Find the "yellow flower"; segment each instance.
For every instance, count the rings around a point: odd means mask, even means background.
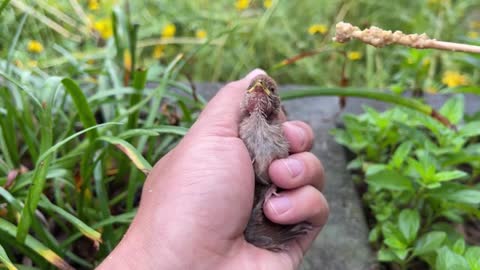
[[[250,4],[250,0],[237,0],[235,3],[235,8],[239,11],[240,11],[244,10],[248,8]]]
[[[27,45],[27,49],[29,52],[36,53],[41,53],[43,50],[44,49],[42,44],[38,41],[34,40],[30,40]]]
[[[207,36],[207,32],[203,29],[200,29],[196,30],[196,37],[199,39],[205,39]]]
[[[442,83],[443,83],[449,87],[454,87],[468,84],[468,80],[467,76],[455,71],[446,71],[443,75],[442,79]]]
[[[362,57],[362,53],[358,51],[349,51],[347,54],[347,58],[353,61],[360,60]]]
[[[153,58],[155,59],[159,59],[163,57],[164,55],[164,51],[165,45],[157,45],[154,47],[153,54]]]
[[[264,0],[263,5],[265,8],[270,8],[272,6],[272,2],[274,1],[270,0]]]
[[[175,36],[176,30],[176,26],[174,24],[170,23],[169,23],[163,27],[161,35],[164,38],[170,38]]]
[[[308,28],[308,32],[310,35],[314,35],[318,33],[323,34],[325,34],[328,30],[327,26],[323,24],[313,24]]]
[[[479,33],[475,31],[469,31],[468,33],[468,37],[472,39],[476,39],[479,38]]]
[[[94,11],[99,9],[99,4],[98,0],[89,0],[88,3],[88,9]]]
[[[93,27],[100,35],[103,39],[107,39],[113,35],[112,23],[111,20],[107,19],[102,19],[95,22]]]

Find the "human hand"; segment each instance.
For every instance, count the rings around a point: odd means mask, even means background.
[[[255,247],[245,241],[243,234],[252,209],[254,184],[254,175],[250,158],[244,143],[238,136],[238,124],[240,116],[240,103],[251,79],[264,71],[254,70],[243,79],[227,84],[208,104],[188,133],[175,148],[159,160],[147,178],[143,189],[141,203],[134,221],[122,241],[99,267],[99,269],[286,269],[297,269],[303,256],[325,223],[328,215],[328,205],[321,192],[323,185],[323,169],[319,160],[309,152],[313,143],[313,132],[307,124],[298,121],[284,122],[283,130],[289,142],[291,155],[287,158],[274,161],[269,168],[269,175],[274,184],[285,190],[265,203],[264,213],[273,222],[283,224],[294,224],[306,220],[314,226],[313,230],[292,242],[286,252],[277,253]]]

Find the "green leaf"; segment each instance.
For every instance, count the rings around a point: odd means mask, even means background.
[[[114,137],[107,136],[103,136],[97,139],[102,140],[112,144],[119,148],[122,152],[124,152],[137,168],[146,174],[147,174],[151,171],[152,167],[138,151],[129,143],[124,140]]]
[[[36,239],[29,235],[27,235],[25,241],[22,245],[23,245],[31,249],[42,257],[47,261],[55,266],[60,269],[65,270],[71,270],[75,269],[71,266],[64,260],[53,251],[40,242]],[[14,225],[4,219],[0,218],[0,231],[13,237],[18,234],[17,229]]]
[[[465,240],[463,238],[459,238],[454,244],[452,248],[453,252],[454,252],[462,256],[465,251]]]
[[[423,255],[432,252],[436,251],[443,243],[447,236],[445,232],[433,231],[424,235],[417,241],[413,252],[417,255]]]
[[[476,246],[472,247],[469,247],[465,253],[465,255],[464,256],[471,269],[472,270],[480,270],[480,247]]]
[[[82,91],[76,83],[72,79],[66,78],[61,81],[68,93],[69,93],[73,100],[76,108],[79,114],[80,119],[85,128],[87,128],[97,125],[96,120],[92,112],[85,96]],[[98,135],[97,130],[91,130],[88,135],[91,139],[95,139]]]
[[[453,170],[455,171],[450,171],[440,172],[435,174],[434,179],[441,182],[448,181],[460,178],[462,178],[468,175],[468,174],[462,171],[458,170]]]
[[[471,204],[476,205],[480,203],[480,190],[474,189],[474,187],[470,187],[450,182],[444,184],[440,187],[427,194],[430,196],[436,198],[440,200],[445,200],[453,202]]]
[[[69,222],[83,234],[94,242],[94,246],[98,247],[102,241],[101,234],[90,227],[82,221],[73,215],[61,208],[57,206],[50,202],[46,196],[42,196],[42,201],[40,202],[41,206],[54,212],[61,216]]]
[[[407,157],[410,152],[413,145],[412,142],[408,141],[403,143],[396,149],[391,159],[390,164],[394,168],[399,169]]]
[[[439,111],[442,115],[446,117],[452,124],[458,124],[463,117],[464,111],[464,99],[463,95],[456,95],[451,98],[445,102],[445,103]]]
[[[399,173],[389,170],[384,170],[372,175],[367,176],[366,180],[368,184],[378,189],[385,189],[389,190],[398,191],[413,190],[412,184],[409,178],[404,176]]]
[[[11,262],[1,244],[0,247],[0,260],[8,270],[17,270],[17,269],[13,263]]]
[[[470,122],[460,128],[458,134],[465,137],[470,137],[479,136],[480,134],[480,121],[473,121],[471,122]]]
[[[161,125],[153,128],[143,129],[131,129],[124,132],[118,135],[117,137],[122,139],[126,139],[131,137],[140,136],[157,136],[161,134],[173,134],[183,136],[188,132],[188,129],[184,127],[176,126],[165,125]]]
[[[377,259],[382,262],[389,262],[396,261],[397,259],[397,257],[393,251],[385,247],[383,247],[378,251],[377,255]]]
[[[410,245],[416,238],[420,225],[420,216],[417,210],[410,209],[406,209],[401,211],[398,217],[398,223],[399,229],[404,237]]]
[[[470,269],[466,260],[461,256],[453,252],[447,247],[444,246],[437,251],[437,256],[435,265],[435,269],[438,270],[470,270]]]

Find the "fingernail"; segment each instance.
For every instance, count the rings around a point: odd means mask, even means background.
[[[288,159],[282,159],[283,162],[289,172],[291,177],[293,178],[297,176],[304,170],[304,163],[296,159],[290,158],[286,158]]]
[[[288,197],[280,195],[281,196],[275,197],[273,197],[268,200],[268,203],[269,205],[275,213],[275,214],[280,215],[284,213],[289,210],[292,206],[292,202],[291,201]]]
[[[303,146],[305,145],[306,135],[304,129],[294,124],[289,122],[285,122],[283,125],[292,131],[299,140],[300,140],[301,146]]]

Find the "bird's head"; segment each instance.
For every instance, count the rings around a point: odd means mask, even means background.
[[[269,118],[271,114],[278,111],[280,107],[280,99],[277,92],[277,86],[274,80],[268,76],[262,74],[253,78],[246,92],[245,97],[243,103],[244,108],[249,114],[256,113],[260,113]]]

